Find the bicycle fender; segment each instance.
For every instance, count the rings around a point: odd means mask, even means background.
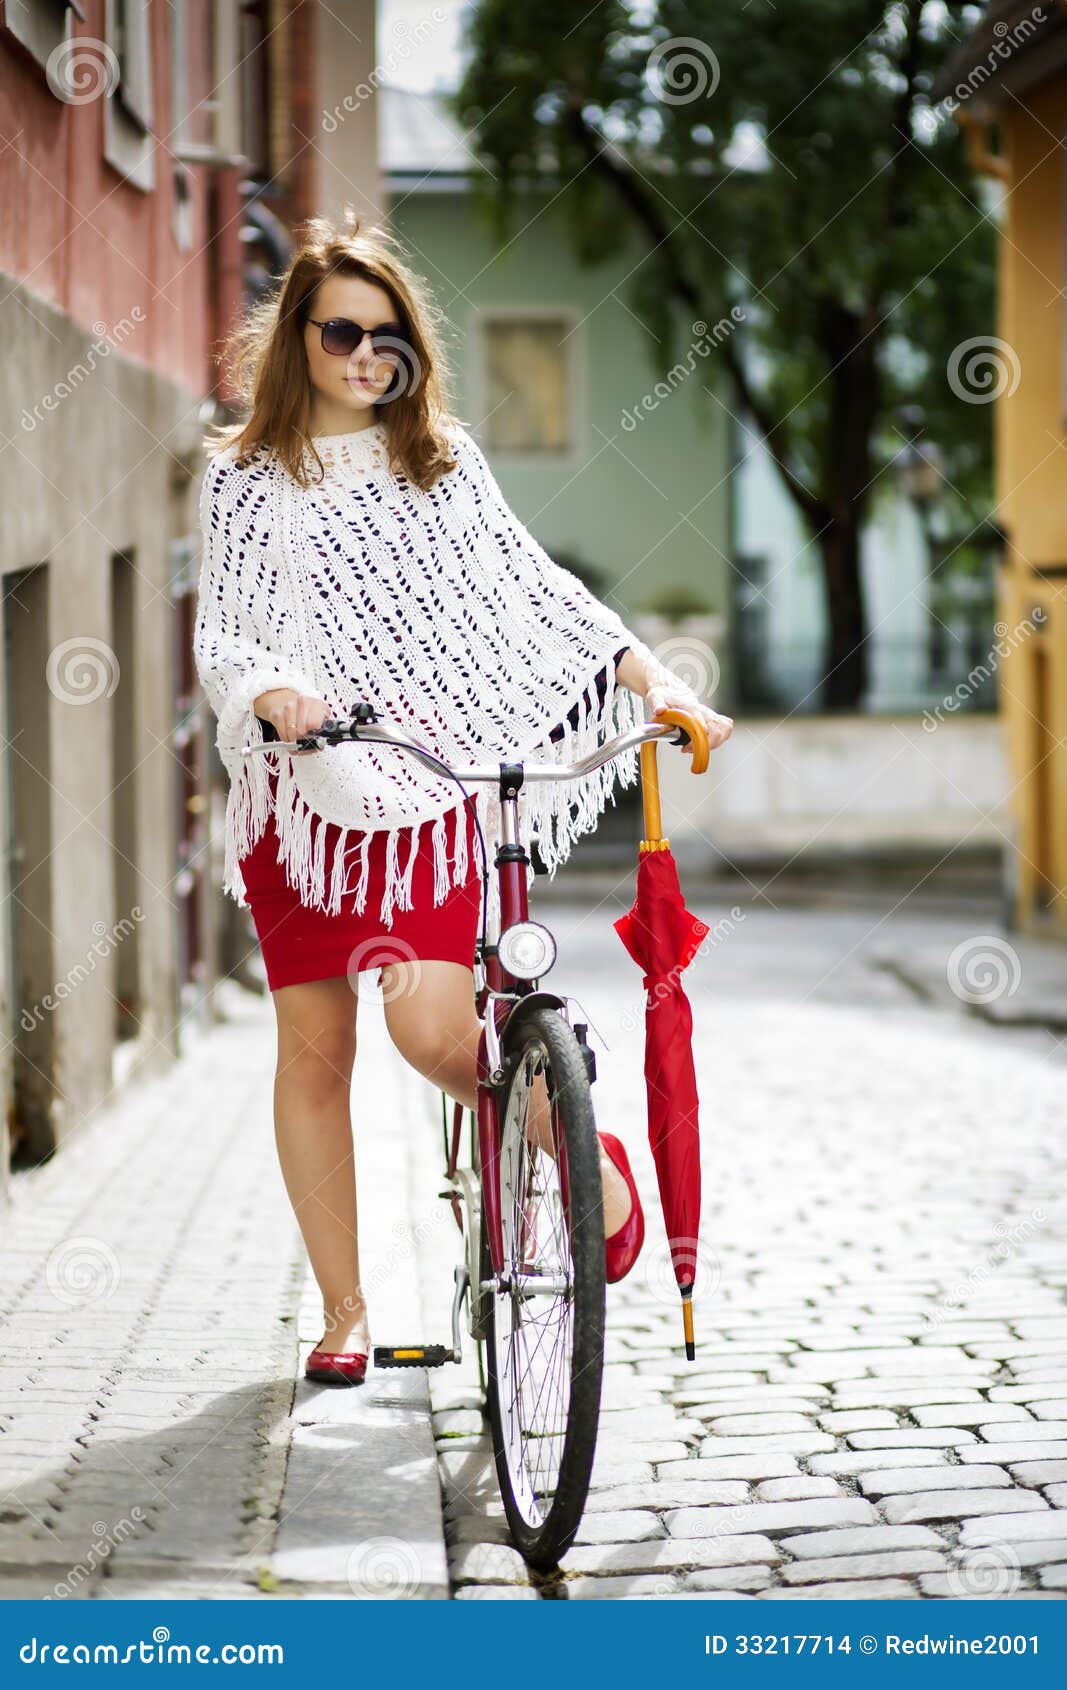
[[[509,1041],[508,1034],[513,1022],[527,1009],[554,1008],[565,1012],[566,1000],[554,993],[546,991],[536,991],[523,996],[510,1011],[501,1039],[502,1047],[506,1050]]]

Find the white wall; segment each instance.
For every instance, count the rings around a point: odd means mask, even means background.
[[[720,855],[796,852],[830,854],[866,848],[941,848],[1002,843],[1007,826],[1006,803],[1010,786],[999,718],[989,715],[946,716],[939,724],[912,715],[891,717],[797,717],[739,722],[729,742],[714,754],[706,775],[694,776],[687,757],[670,747],[658,752],[664,827],[682,858],[709,866]]]

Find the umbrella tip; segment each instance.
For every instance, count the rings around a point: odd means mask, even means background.
[[[681,1286],[683,1326],[686,1359],[690,1361],[695,1360],[695,1342],[693,1318],[692,1295],[693,1286]]]

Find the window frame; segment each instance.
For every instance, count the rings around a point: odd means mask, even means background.
[[[86,13],[83,6],[74,0],[21,0],[21,15],[10,6],[5,6],[1,32],[15,42],[40,70],[46,71],[51,54],[73,38],[72,16],[82,23],[86,22]]]
[[[153,107],[151,51],[152,47],[151,18],[147,0],[113,0],[109,10],[112,37],[120,35],[120,11],[137,19],[138,27],[135,40],[128,42],[124,39],[119,43],[113,38],[111,43],[120,67],[119,77],[112,95],[125,116],[144,138],[150,135]],[[127,25],[127,33],[134,34]],[[124,75],[124,61],[128,71]],[[128,74],[132,67],[135,75]],[[132,58],[137,63],[131,67]]]
[[[155,109],[153,65],[154,30],[152,9],[146,0],[131,0],[132,15],[137,19],[138,29],[136,41],[117,45],[121,33],[119,11],[121,0],[106,0],[104,35],[120,66],[120,79],[106,98],[104,117],[104,156],[108,164],[134,187],[148,193],[156,187],[155,153],[156,144],[152,129]],[[137,55],[136,77],[129,74],[131,52]],[[125,60],[127,75],[122,74]]]
[[[585,354],[582,313],[572,305],[562,302],[498,304],[476,308],[471,319],[468,340],[470,355],[470,381],[482,442],[486,441],[491,400],[489,382],[489,339],[491,330],[497,323],[510,326],[558,320],[566,326],[561,342],[564,358],[564,397],[567,444],[562,447],[490,447],[494,465],[532,467],[543,465],[555,468],[576,466],[583,460],[586,420],[584,404],[585,384]]]

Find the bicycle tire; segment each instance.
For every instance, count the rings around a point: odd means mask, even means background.
[[[501,1094],[499,1117],[503,1134],[515,1131],[516,1087],[526,1084],[527,1058],[535,1048],[544,1055],[549,1097],[554,1101],[565,1158],[570,1201],[561,1205],[570,1260],[571,1286],[567,1297],[553,1300],[570,1304],[571,1336],[564,1429],[552,1442],[560,1446],[558,1468],[547,1508],[528,1483],[515,1442],[530,1444],[539,1432],[521,1428],[522,1402],[517,1410],[505,1376],[515,1374],[514,1356],[523,1344],[514,1339],[516,1307],[523,1300],[497,1291],[492,1297],[486,1344],[488,1398],[495,1464],[509,1530],[516,1547],[534,1570],[551,1571],[574,1540],[587,1499],[598,1433],[603,1367],[606,1298],[602,1187],[589,1075],[579,1042],[560,1011],[543,1006],[528,1012],[515,1010],[504,1038],[506,1079]],[[512,1193],[501,1190],[507,1249],[507,1209]],[[508,1176],[503,1143],[499,1166],[502,1187]],[[483,1245],[483,1259],[489,1274],[488,1249]]]

